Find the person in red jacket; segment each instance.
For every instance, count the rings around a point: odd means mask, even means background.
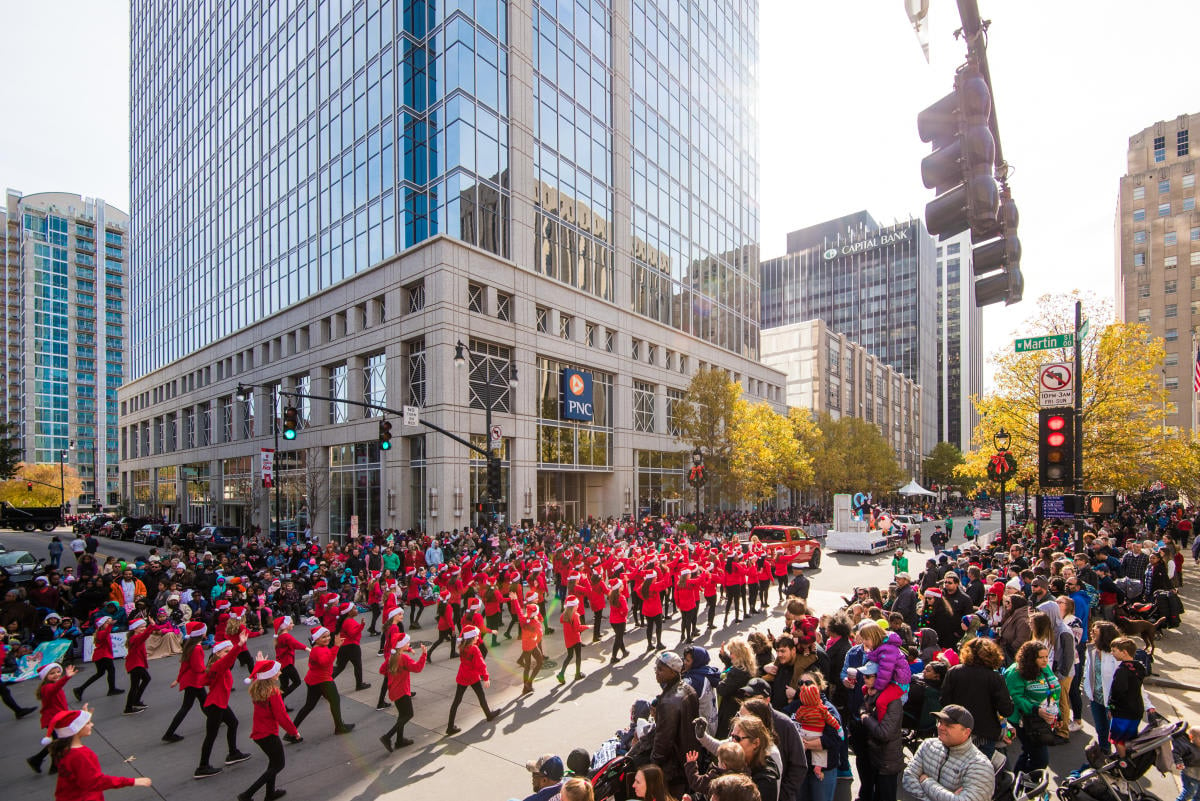
[[[409,606],[410,618],[411,623],[410,628],[417,630],[421,628],[419,621],[424,609],[424,602],[421,595],[424,587],[428,582],[427,571],[423,568],[417,569],[411,568],[406,572],[407,578],[407,586],[405,590],[405,598]]]
[[[700,579],[706,607],[707,623],[706,631],[712,631],[715,627],[715,617],[717,610],[717,602],[719,582],[716,565],[710,565],[702,570]]]
[[[670,584],[670,579],[665,571],[658,571],[655,565],[647,567],[641,578],[637,591],[642,599],[642,612],[645,618],[647,633],[647,654],[656,649],[662,650],[662,628],[663,616],[662,593]]]
[[[614,664],[629,654],[624,637],[629,611],[628,597],[625,592],[624,582],[618,578],[614,578],[607,584],[608,594],[609,621],[614,631],[614,642],[609,664]]]
[[[420,657],[414,659],[411,655],[413,650],[410,637],[406,634],[402,634],[391,651],[386,666],[388,697],[394,704],[397,711],[397,722],[379,739],[388,752],[413,744],[413,740],[405,738],[403,734],[405,725],[414,717],[411,687],[411,674],[421,672],[426,664],[427,655],[426,646],[422,644]],[[395,739],[394,747],[392,739],[393,735]]]
[[[342,643],[338,649],[335,668],[332,675],[334,679],[349,665],[353,666],[356,684],[355,691],[367,690],[371,685],[363,681],[361,640],[365,626],[357,618],[357,606],[352,602],[346,602],[339,609],[339,617],[333,631],[334,637],[340,637]]]
[[[126,647],[125,668],[129,676],[129,689],[124,711],[126,715],[138,714],[147,708],[142,702],[142,696],[151,679],[148,669],[146,642],[152,630],[145,618],[137,618],[129,623]]]
[[[456,642],[454,635],[454,611],[450,601],[450,595],[448,591],[443,590],[439,595],[437,614],[437,622],[439,634],[439,638],[429,649],[429,660],[432,661],[432,653],[442,642],[449,642],[451,650],[451,658],[457,657]]]
[[[203,707],[206,718],[206,733],[202,745],[199,764],[193,775],[193,779],[202,779],[218,774],[223,770],[210,764],[211,753],[221,726],[225,724],[228,750],[224,765],[232,765],[249,759],[250,755],[240,751],[237,747],[236,739],[239,721],[228,705],[233,684],[232,669],[245,645],[249,633],[243,630],[236,639],[214,643],[206,669],[205,681],[209,689]]]
[[[307,696],[304,704],[294,720],[297,727],[301,724],[322,697],[328,702],[335,727],[335,734],[346,734],[353,730],[355,724],[344,723],[341,716],[340,700],[332,674],[337,648],[341,646],[343,640],[339,637],[335,638],[326,627],[319,627],[310,633],[311,646],[307,669],[304,681],[307,686]]]
[[[251,738],[267,757],[269,765],[248,789],[237,796],[238,801],[251,801],[258,790],[265,786],[267,801],[274,801],[285,793],[276,789],[276,778],[285,766],[284,747],[278,733],[282,726],[291,741],[298,742],[302,740],[298,729],[288,716],[283,700],[279,678],[283,667],[279,662],[265,659],[260,651],[251,674],[245,681],[249,686],[249,695],[253,705],[253,712]]]
[[[96,667],[96,673],[81,686],[74,689],[73,693],[77,701],[82,701],[82,696],[86,688],[103,676],[107,676],[108,692],[109,696],[122,694],[124,691],[115,687],[115,672],[111,634],[114,620],[107,616],[102,616],[96,622],[96,627],[93,637],[92,660]]]
[[[460,618],[460,630],[472,626],[480,632],[478,645],[484,658],[488,655],[488,647],[484,640],[484,636],[492,632],[487,625],[483,615],[483,601],[477,597],[472,597],[465,603],[466,607]]]
[[[473,690],[485,715],[487,721],[492,721],[497,715],[489,709],[483,688],[490,686],[490,679],[484,658],[477,643],[480,635],[479,629],[473,626],[467,626],[462,633],[459,651],[460,663],[456,676],[456,691],[450,710],[446,735],[455,735],[462,730],[454,724],[457,711],[468,686]]]
[[[503,598],[497,586],[495,577],[489,577],[482,591],[483,605],[483,612],[487,626],[491,635],[491,647],[498,647],[500,643],[496,635],[502,624]]]
[[[244,606],[231,607],[225,628],[227,640],[237,641],[242,631],[248,631],[245,621],[247,610]],[[254,663],[247,650],[239,650],[237,660],[248,672],[253,669]]]
[[[533,692],[533,680],[541,669],[544,662],[544,655],[541,645],[543,637],[543,624],[536,595],[529,595],[522,611],[518,612],[522,649],[522,654],[517,663],[523,667],[523,686],[522,695]],[[515,591],[510,597],[516,599]]]
[[[55,801],[104,801],[104,794],[106,790],[132,786],[150,787],[152,783],[149,777],[119,777],[106,775],[101,771],[98,759],[93,751],[82,743],[82,739],[93,734],[94,725],[90,709],[86,705],[80,710],[66,710],[57,714],[47,728],[47,735],[42,741],[43,745],[48,746],[53,760],[59,767],[54,797]]]
[[[64,670],[59,663],[49,663],[39,669],[38,674],[42,681],[34,695],[41,702],[40,726],[44,729],[49,729],[55,717],[69,709],[64,690],[68,680],[79,672],[73,665]],[[44,745],[40,752],[26,760],[35,773],[41,773],[42,762],[49,753],[49,747]],[[56,772],[56,766],[52,761],[51,772]]]
[[[369,636],[380,636],[377,626],[381,616],[383,596],[384,594],[382,581],[377,571],[373,571],[368,581],[367,603],[372,615],[368,630]]]
[[[297,639],[290,633],[294,625],[292,617],[284,615],[274,619],[273,624],[275,635],[275,658],[281,666],[280,683],[281,693],[284,699],[303,683],[295,665],[295,654],[300,651],[308,651],[307,646]]]
[[[592,643],[599,643],[604,611],[606,605],[607,591],[603,577],[593,569],[588,579],[589,588],[587,594],[588,606],[592,612]]]
[[[186,624],[178,674],[170,686],[179,688],[184,694],[180,708],[161,739],[165,742],[172,743],[178,742],[185,738],[175,732],[197,701],[202,707],[206,699],[205,667],[202,642],[207,634],[207,627],[200,622],[192,621]]]
[[[680,648],[686,644],[691,644],[698,635],[697,619],[700,588],[700,583],[696,575],[698,568],[694,565],[689,565],[680,569],[678,578],[675,583],[675,599],[677,608],[681,614]]]
[[[396,644],[404,634],[404,606],[395,606],[387,615],[387,619],[383,621],[383,637],[384,653],[389,654],[396,649]],[[388,689],[387,674],[388,659],[384,659],[379,665],[379,675],[384,678],[379,683],[379,700],[375,702],[375,709],[382,711],[387,708],[387,695]]]
[[[581,635],[588,627],[584,623],[579,610],[579,599],[573,595],[568,595],[564,601],[564,611],[560,618],[563,629],[564,641],[567,651],[561,662],[561,668],[557,678],[559,684],[565,683],[565,673],[568,665],[573,655],[575,662],[576,669],[575,680],[583,679],[584,675],[581,671],[581,656],[582,650]]]

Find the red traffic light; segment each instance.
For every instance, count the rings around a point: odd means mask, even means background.
[[[1046,427],[1052,431],[1060,431],[1065,427],[1066,423],[1065,418],[1059,414],[1046,418]]]

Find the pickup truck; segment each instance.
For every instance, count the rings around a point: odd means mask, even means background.
[[[63,524],[62,511],[60,507],[17,507],[5,502],[0,504],[0,527],[31,532],[40,529],[48,532]]]
[[[756,537],[771,553],[784,549],[796,562],[805,563],[811,568],[819,567],[822,555],[821,551],[822,547],[820,540],[813,538],[802,527],[782,525],[761,525],[752,528],[744,539],[749,540]]]

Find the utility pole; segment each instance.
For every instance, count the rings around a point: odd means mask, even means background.
[[[1074,489],[1075,495],[1076,533],[1075,549],[1077,554],[1082,548],[1083,512],[1083,441],[1084,429],[1083,410],[1084,374],[1081,343],[1082,313],[1082,302],[1077,300],[1075,304],[1074,353],[1075,372],[1074,423]]]

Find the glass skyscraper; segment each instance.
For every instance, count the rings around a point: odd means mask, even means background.
[[[131,19],[131,237],[131,373],[142,376],[367,269],[434,235],[446,234],[505,258],[515,258],[514,237],[531,238],[535,263],[520,265],[746,357],[757,357],[757,0],[632,0],[631,13],[615,15],[609,0],[299,0],[283,4],[238,0],[133,0]],[[535,206],[532,230],[514,224],[513,203]],[[513,174],[514,154],[525,163]]]

